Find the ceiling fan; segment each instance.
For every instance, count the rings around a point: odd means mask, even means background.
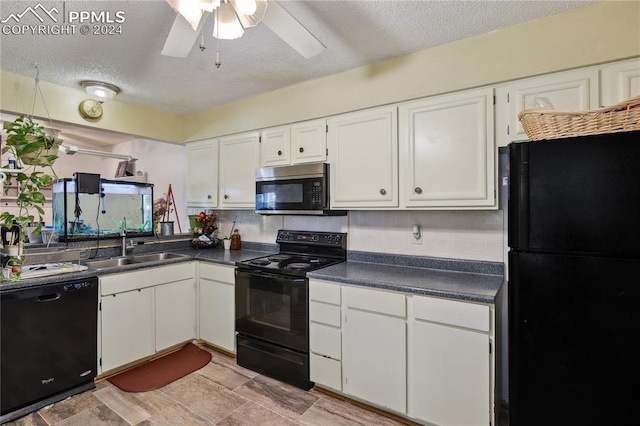
[[[305,58],[311,58],[327,48],[312,34],[274,0],[167,0],[170,6],[178,13],[165,43],[162,54],[166,56],[179,57],[187,57],[201,32],[208,17],[213,14],[215,19],[213,36],[219,39],[232,39],[239,38],[243,33],[245,28],[250,28],[261,22],[282,39]]]

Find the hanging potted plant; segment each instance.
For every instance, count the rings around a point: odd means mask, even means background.
[[[4,212],[0,213],[0,222],[4,223],[7,228],[15,229],[16,224],[19,228],[18,247],[11,247],[11,251],[4,253],[13,255],[13,265],[23,264],[24,258],[24,244],[27,238],[26,228],[35,222],[34,234],[40,234],[40,226],[43,220],[45,196],[40,190],[44,187],[50,186],[56,175],[52,166],[58,155],[51,153],[55,143],[45,132],[44,127],[36,123],[29,117],[22,116],[13,121],[4,122],[3,127],[7,134],[6,144],[2,149],[2,154],[8,154],[15,159],[15,173],[7,174],[4,184],[9,185],[13,179],[17,190],[16,203],[18,207],[17,213]]]
[[[57,157],[58,149],[63,140],[47,135],[43,126],[33,121],[32,117],[27,117],[23,115],[12,122],[8,121],[4,123],[3,128],[7,132],[6,147],[8,151],[11,147],[15,158],[27,165],[38,166],[51,166]]]

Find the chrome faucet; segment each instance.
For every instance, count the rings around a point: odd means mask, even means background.
[[[123,217],[122,221],[122,225],[120,231],[120,236],[122,237],[121,246],[121,256],[126,258],[126,217]]]

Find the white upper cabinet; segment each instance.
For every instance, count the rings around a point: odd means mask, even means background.
[[[524,109],[548,109],[562,111],[583,111],[598,108],[599,104],[598,72],[594,67],[519,80],[508,84],[496,91],[497,98],[496,103],[498,114],[507,115],[507,119],[498,120],[497,137],[499,146],[504,146],[513,141],[527,140],[528,138],[518,118],[518,114]]]
[[[327,125],[325,119],[319,119],[293,124],[291,126],[291,159],[292,164],[319,162],[325,162],[327,157]]]
[[[610,106],[619,103],[636,96],[640,95],[640,59],[635,59],[605,66],[600,70],[601,82],[602,106]]]
[[[290,125],[266,129],[260,132],[260,166],[263,167],[267,166],[288,165],[291,163],[291,156]]]
[[[333,117],[327,120],[328,128],[327,145],[328,143],[331,180],[331,208],[381,208],[398,207],[398,167],[397,108],[393,106],[360,111]]]
[[[493,128],[493,91],[490,87],[428,98],[401,104],[399,109],[400,161],[400,194],[402,207],[439,208],[445,209],[466,208],[485,208],[495,206],[495,150]]]
[[[188,207],[207,207],[212,208],[217,206],[218,176],[218,143],[217,139],[209,139],[186,144],[187,152],[187,201]]]
[[[219,208],[255,209],[255,173],[259,163],[259,149],[258,142],[259,132],[249,132],[220,138],[219,142],[220,148],[220,156],[219,181],[220,185],[219,200]]]
[[[291,165],[303,163],[326,162],[326,119],[320,119],[295,124],[270,128],[260,131],[260,167],[270,166]]]

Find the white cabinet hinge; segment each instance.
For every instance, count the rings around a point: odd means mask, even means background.
[[[328,124],[326,124],[325,128],[326,127],[325,133],[326,132],[327,134],[329,129],[328,128]]]
[[[259,136],[259,143],[263,142],[262,141],[262,136]]]
[[[496,97],[497,96],[493,95],[493,105],[497,104],[496,103]]]

